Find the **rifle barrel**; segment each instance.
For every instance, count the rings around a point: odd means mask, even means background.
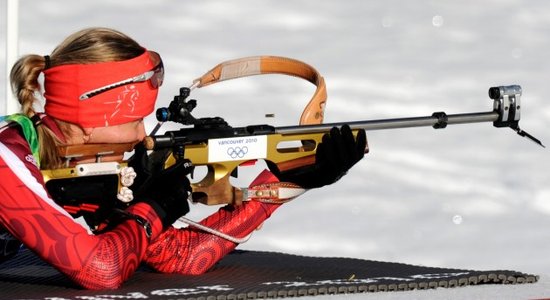
[[[468,113],[447,115],[443,113],[435,113],[431,116],[421,117],[399,118],[342,122],[310,125],[288,126],[276,127],[275,132],[282,134],[291,134],[310,133],[321,132],[336,126],[337,127],[347,124],[353,129],[376,130],[431,126],[435,128],[443,128],[447,125],[486,122],[493,122],[499,119],[499,113],[494,111],[488,112]],[[444,115],[444,121],[440,118]],[[435,127],[439,125],[441,127]]]

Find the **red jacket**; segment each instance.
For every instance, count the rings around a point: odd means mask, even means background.
[[[199,230],[187,228],[177,229],[172,227],[163,232],[160,219],[148,204],[138,203],[130,206],[127,211],[145,219],[153,226],[153,232],[149,241],[143,228],[134,220],[126,220],[111,230],[97,235],[89,233],[88,229],[76,221],[49,196],[40,170],[32,154],[28,143],[21,133],[21,127],[15,122],[0,124],[0,225],[39,256],[82,287],[94,289],[117,288],[134,272],[141,262],[145,262],[159,271],[186,274],[199,274],[205,272],[220,259],[235,248],[236,244]],[[252,201],[235,208],[223,208],[200,223],[237,237],[243,237],[249,234],[271,215],[278,205]],[[60,131],[49,118],[45,117],[41,126],[47,126],[55,132]]]

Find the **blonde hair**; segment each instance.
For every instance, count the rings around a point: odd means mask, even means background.
[[[69,36],[55,48],[49,57],[49,67],[53,67],[66,64],[85,64],[112,61],[120,61],[133,58],[143,53],[144,48],[128,36],[118,31],[109,28],[93,27],[76,32]],[[32,118],[36,113],[34,106],[40,101],[37,96],[41,91],[39,80],[40,73],[46,69],[46,57],[34,54],[30,54],[21,57],[14,65],[10,74],[11,87],[21,106],[21,113]],[[36,126],[39,138],[41,167],[45,169],[59,168],[63,162],[57,151],[57,146],[62,145],[61,140],[50,130],[45,126]]]

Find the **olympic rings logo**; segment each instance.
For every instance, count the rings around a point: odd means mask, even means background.
[[[247,153],[248,151],[248,147],[246,146],[242,146],[244,147],[229,147],[227,150],[227,154],[233,159],[239,158],[243,158]]]

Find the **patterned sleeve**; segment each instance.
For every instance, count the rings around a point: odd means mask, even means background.
[[[135,220],[127,220],[117,226],[112,230],[98,235],[92,235],[49,197],[38,169],[32,162],[32,155],[25,148],[23,143],[6,139],[4,135],[0,134],[0,193],[0,225],[6,228],[11,234],[43,259],[82,287],[90,289],[107,289],[119,287],[136,269],[142,260],[149,242],[144,230]],[[130,210],[154,224],[153,238],[159,235],[162,226],[158,217],[148,205],[141,203],[133,206]]]

